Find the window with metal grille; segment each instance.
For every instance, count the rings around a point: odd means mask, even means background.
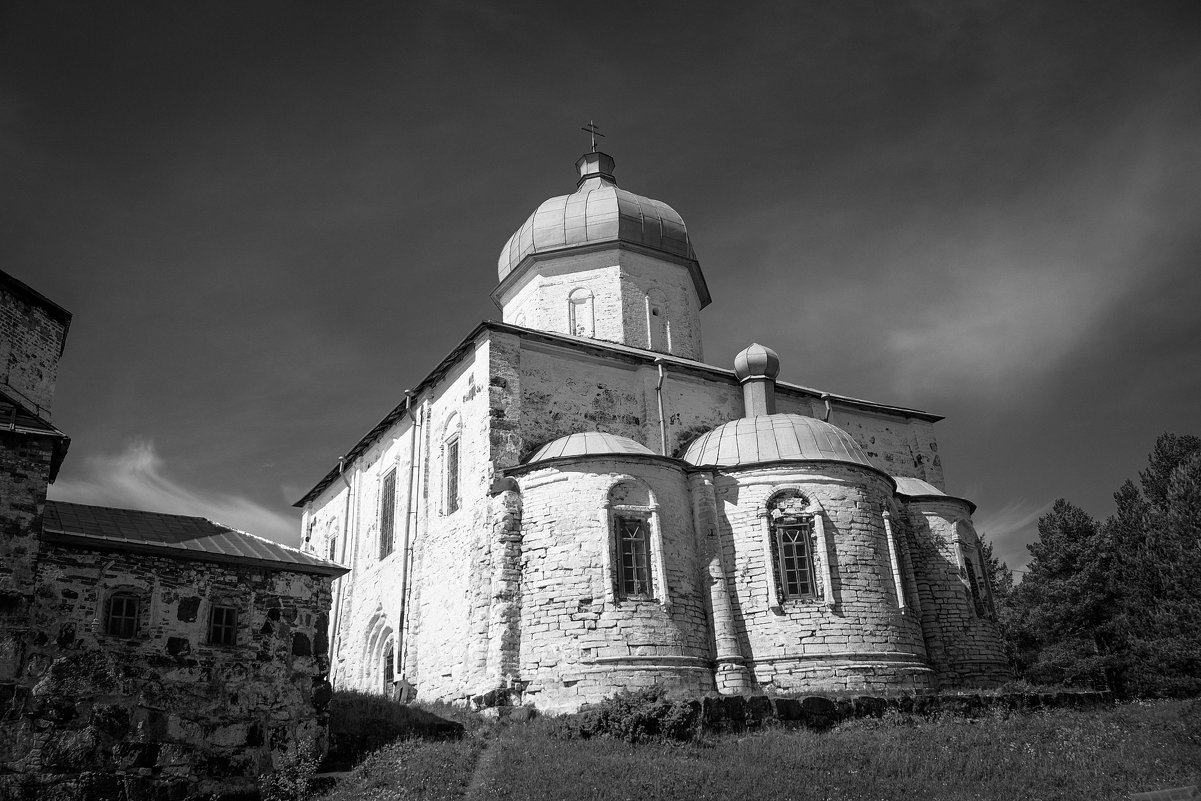
[[[210,612],[208,640],[209,644],[218,645],[235,645],[237,640],[237,611],[234,607],[222,606],[213,606]]]
[[[396,472],[394,468],[388,472],[382,481],[380,508],[379,558],[382,559],[392,553],[394,546],[394,530],[396,495]]]
[[[446,481],[446,510],[447,514],[457,511],[459,507],[459,449],[460,441],[457,435],[446,442],[445,453]]]
[[[394,656],[394,647],[393,643],[389,642],[386,647],[383,654],[383,672],[384,684],[383,688],[386,693],[391,692],[395,681]]]
[[[118,637],[131,638],[136,637],[139,606],[139,597],[129,594],[115,594],[110,598],[106,629],[107,634]]]
[[[622,599],[650,599],[653,593],[651,577],[648,541],[647,520],[639,517],[617,516],[616,520],[617,550],[617,596]]]
[[[812,555],[810,549],[811,521],[807,518],[780,517],[773,525],[779,586],[781,596],[785,599],[811,597],[815,594],[815,586]]]

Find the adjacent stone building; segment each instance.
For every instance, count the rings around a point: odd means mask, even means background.
[[[54,385],[71,317],[63,308],[0,271],[0,580],[0,799],[80,798],[99,799],[177,798],[254,790],[257,776],[272,769],[280,755],[324,742],[324,707],[329,701],[327,630],[331,580],[346,571],[332,563],[202,518],[48,501],[45,495],[65,456],[69,439],[50,422]]]
[[[331,628],[334,684],[427,699],[493,701],[513,698],[551,710],[570,710],[625,688],[659,685],[683,693],[918,689],[989,685],[1007,676],[970,501],[947,495],[933,427],[939,416],[778,382],[779,358],[756,344],[737,356],[733,371],[703,363],[699,314],[711,299],[686,227],[670,206],[617,188],[612,158],[594,151],[580,158],[576,192],[543,202],[501,249],[494,295],[504,320],[479,325],[299,501],[306,550],[352,568],[335,586]]]

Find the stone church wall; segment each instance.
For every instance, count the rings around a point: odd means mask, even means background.
[[[391,642],[396,680],[403,678],[419,688],[419,698],[459,699],[478,691],[486,675],[491,546],[488,488],[492,479],[490,412],[492,397],[488,372],[490,343],[485,341],[415,402],[414,412],[419,418],[413,479],[416,492],[409,503],[410,421],[403,417],[345,471],[352,484],[350,523],[345,523],[346,486],[338,481],[316,500],[309,514],[313,533],[309,548],[319,552],[335,536],[340,538],[336,560],[353,571],[337,582],[334,603],[337,620],[334,659],[334,678],[336,685],[383,692],[385,672],[383,661]],[[397,471],[392,552],[380,558],[381,483],[391,469]],[[457,438],[459,449],[458,509],[448,500],[448,441]],[[411,539],[411,578],[406,588],[404,540],[407,525]]]
[[[736,619],[744,650],[760,689],[770,693],[841,690],[879,690],[925,688],[932,685],[919,621],[912,610],[902,611],[897,598],[882,513],[891,506],[892,484],[880,474],[851,466],[825,463],[811,467],[785,465],[719,474],[714,483],[719,531],[730,567]],[[823,571],[830,570],[832,598],[790,599],[776,604],[774,569],[765,563],[762,517],[770,497],[782,489],[793,489],[821,506],[829,552],[823,552],[820,540],[814,536],[815,576],[821,589]],[[909,594],[916,586],[906,579]]]
[[[922,621],[932,665],[942,678],[942,687],[971,686],[979,687],[1002,683],[1012,676],[1005,656],[979,548],[979,540],[970,519],[966,502],[948,499],[912,499],[905,507],[913,545],[915,571],[921,595]],[[970,568],[975,579],[975,594],[967,573]]]
[[[42,304],[32,302],[26,295],[0,281],[0,382],[15,389],[30,402],[40,407],[43,416],[47,416],[51,408],[60,357],[67,330],[61,321],[49,315]]]
[[[517,419],[522,437],[521,457],[526,458],[545,442],[579,431],[598,430],[628,437],[660,452],[659,416],[655,387],[659,376],[653,364],[617,357],[595,358],[576,350],[525,341],[519,353],[521,396]],[[830,422],[852,435],[878,467],[891,475],[921,478],[938,487],[943,487],[943,474],[932,425],[919,419],[836,406]],[[688,372],[668,364],[663,386],[664,414],[667,419],[668,455],[679,456],[697,436],[743,415],[741,388],[736,381]],[[777,410],[823,419],[825,403],[777,385]]]
[[[503,318],[505,322],[530,328],[666,352],[680,357],[699,360],[702,356],[698,297],[687,267],[623,249],[608,248],[536,262],[522,284],[508,292],[503,304]],[[575,328],[570,324],[569,299],[577,291],[590,300],[577,307],[585,319],[577,319]],[[650,326],[663,322],[663,335],[670,329],[670,350],[665,338],[656,342]],[[647,297],[659,304],[659,318],[648,318]]]
[[[641,688],[655,686],[696,694],[713,691],[711,647],[686,478],[680,466],[648,459],[599,457],[561,462],[521,475],[523,510],[522,545],[520,678],[527,683],[524,699],[548,710],[570,710],[612,694],[615,687]],[[648,489],[657,507],[650,517],[661,543],[650,546],[654,600],[622,600],[615,590],[614,531],[610,515],[610,491],[621,481]]]
[[[248,791],[281,755],[307,742],[323,748],[324,706],[328,701],[325,610],[330,599],[326,577],[118,552],[102,552],[45,544],[39,568],[32,630],[38,634],[25,658],[18,682],[8,688],[0,734],[0,794],[6,798],[80,797],[103,798],[150,798],[162,793]],[[106,605],[114,592],[132,593],[141,600],[136,636],[126,639],[105,634]],[[239,609],[236,646],[207,645],[208,611],[215,602]]]

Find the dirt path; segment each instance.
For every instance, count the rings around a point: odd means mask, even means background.
[[[478,758],[469,783],[463,796],[466,801],[481,801],[487,797],[488,793],[489,781],[494,772],[494,767],[501,754],[502,747],[497,739],[490,739],[484,743],[482,750]]]

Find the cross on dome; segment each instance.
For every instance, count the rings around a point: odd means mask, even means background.
[[[581,128],[581,130],[590,133],[591,137],[591,152],[596,152],[597,148],[596,137],[599,136],[603,138],[606,136],[600,133],[598,128],[590,118],[590,120],[587,126]]]

